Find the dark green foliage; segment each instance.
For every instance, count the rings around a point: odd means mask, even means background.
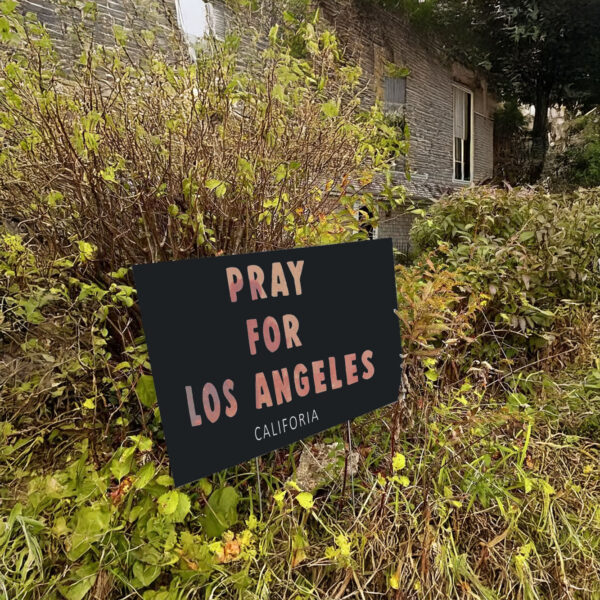
[[[576,185],[586,187],[600,186],[600,115],[597,108],[585,116],[582,116],[570,123],[567,136],[566,145],[563,155],[558,157],[559,179],[568,185]]]
[[[525,118],[519,107],[518,103],[513,100],[505,102],[495,111],[494,120],[495,135],[498,135],[503,138],[509,138],[522,132],[525,125]]]
[[[517,102],[513,101],[507,101],[499,106],[494,115],[494,176],[496,180],[509,182],[511,184],[519,184],[527,181],[528,177],[529,143],[529,133],[525,127],[525,118]]]
[[[595,0],[575,0],[568,2],[559,0],[426,0],[386,0],[383,4],[396,7],[406,12],[416,25],[443,42],[448,53],[463,63],[484,71],[491,80],[500,97],[535,105],[536,113],[532,134],[531,165],[528,179],[535,181],[542,174],[547,148],[547,109],[555,104],[587,108],[600,101],[600,3]]]
[[[239,496],[234,488],[229,486],[214,491],[210,497],[207,504],[205,516],[201,518],[201,525],[207,536],[214,538],[218,537],[237,523],[238,517],[236,509],[239,501]]]

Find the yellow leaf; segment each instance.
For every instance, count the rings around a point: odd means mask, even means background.
[[[393,464],[392,462],[393,469],[394,471],[398,471],[404,468],[406,464],[406,459],[404,455],[400,453],[396,453],[393,458]]]
[[[280,508],[283,506],[283,502],[285,495],[285,489],[281,491],[276,493],[272,496]]]
[[[302,492],[296,496],[296,499],[301,506],[307,510],[309,510],[313,507],[314,503],[313,496],[308,492]]]
[[[80,260],[83,262],[88,261],[93,259],[97,248],[93,244],[83,241],[78,241],[77,243],[79,248]]]
[[[252,513],[246,521],[246,525],[250,531],[254,531],[257,527],[258,526],[258,522],[257,517],[253,514]]]
[[[294,553],[291,566],[293,568],[300,564],[303,560],[305,560],[307,556],[304,550],[303,549],[299,549],[294,552]]]

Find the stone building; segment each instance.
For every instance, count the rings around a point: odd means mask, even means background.
[[[493,119],[495,100],[488,90],[486,81],[462,65],[452,62],[428,40],[422,38],[400,14],[356,0],[321,0],[320,4],[326,21],[332,24],[340,38],[362,67],[367,88],[367,100],[381,100],[385,110],[403,117],[410,128],[409,166],[411,177],[406,181],[403,169],[396,173],[396,181],[405,185],[408,195],[425,203],[456,189],[485,181],[493,176]],[[402,251],[408,251],[408,235],[413,216],[401,210],[382,217],[377,233],[378,237],[392,237],[395,247]]]
[[[365,102],[371,103],[379,100],[395,122],[408,124],[411,140],[408,161],[410,180],[405,177],[405,164],[399,165],[394,182],[404,184],[409,196],[426,203],[456,189],[485,181],[493,176],[493,115],[495,108],[494,98],[488,91],[485,79],[461,65],[451,61],[429,40],[424,38],[399,14],[360,0],[317,0],[324,21],[334,29],[353,59],[362,66],[365,89]],[[209,32],[220,38],[225,34],[230,13],[220,0],[209,3],[202,0],[96,0],[97,14],[94,27],[97,40],[112,39],[113,24],[130,30],[147,28],[149,19],[153,27],[164,27],[165,31],[179,28],[192,41]],[[75,8],[52,9],[45,0],[21,0],[21,8],[35,13],[57,40],[60,49],[68,54],[67,12],[79,10]],[[373,233],[379,237],[392,237],[395,247],[404,252],[409,248],[409,231],[413,216],[402,209],[382,216],[378,230]]]

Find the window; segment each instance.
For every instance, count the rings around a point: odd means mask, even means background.
[[[384,112],[388,113],[397,112],[403,110],[406,100],[406,77],[397,77],[387,76],[384,78],[383,93]]]
[[[191,46],[194,46],[206,36],[211,35],[220,40],[224,40],[226,27],[224,6],[220,3],[210,3],[203,0],[177,0],[176,5],[179,24]]]
[[[473,111],[472,92],[459,87],[453,86],[453,112],[454,134],[454,180],[459,181],[470,182],[472,178],[472,174],[473,138],[472,133]]]

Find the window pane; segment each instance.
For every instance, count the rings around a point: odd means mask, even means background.
[[[462,140],[459,138],[455,138],[455,161],[460,162],[462,162],[462,158],[463,154],[462,155],[463,147]]]
[[[210,29],[210,33],[220,40],[224,40],[226,33],[226,19],[224,6],[219,3],[207,3],[207,16]]]
[[[455,87],[453,89],[454,124],[454,136],[461,139],[466,139],[466,123],[465,114],[467,109],[466,92]]]
[[[384,110],[389,111],[397,110],[402,108],[406,101],[406,77],[385,77],[383,89]]]
[[[470,137],[462,143],[464,143],[463,157],[464,156],[463,163],[464,161],[464,169],[463,178],[466,182],[470,180],[470,161],[471,157],[470,148]]]
[[[453,87],[453,111],[454,133],[454,178],[461,181],[471,181],[472,167],[471,160],[472,138],[472,94],[457,87]]]

